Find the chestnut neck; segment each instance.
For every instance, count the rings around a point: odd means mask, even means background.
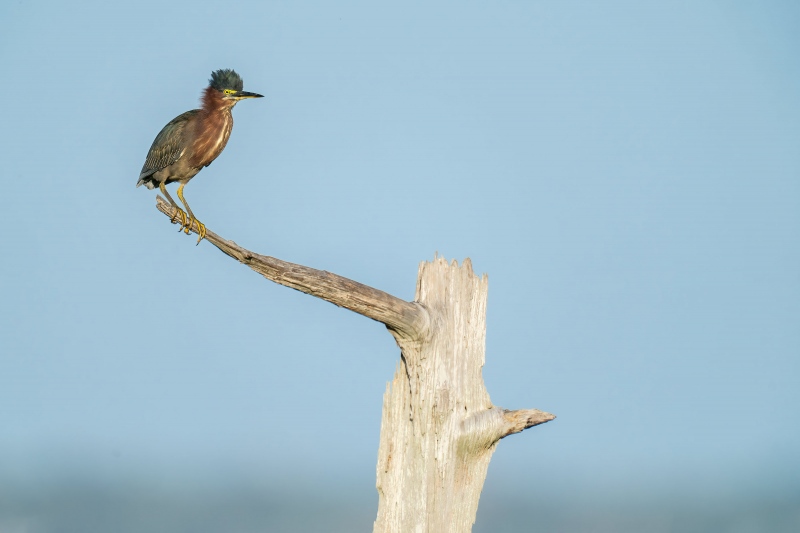
[[[228,99],[224,99],[221,92],[211,87],[207,87],[204,91],[201,101],[202,103],[202,111],[208,114],[219,113],[219,112],[228,111],[235,105],[236,100]]]

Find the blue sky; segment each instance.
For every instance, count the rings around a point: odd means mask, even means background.
[[[133,187],[152,139],[169,119],[195,106],[212,69],[236,68],[247,89],[266,96],[236,106],[234,131],[225,152],[186,187],[186,199],[209,229],[254,251],[340,274],[411,300],[418,263],[439,254],[451,259],[471,258],[476,271],[490,275],[485,381],[494,403],[507,408],[539,408],[559,415],[556,421],[501,441],[491,463],[486,492],[597,498],[615,494],[725,494],[799,498],[800,488],[800,148],[800,10],[794,2],[492,2],[381,3],[245,2],[224,9],[219,2],[15,2],[0,5],[0,46],[5,94],[0,210],[4,247],[0,285],[0,478],[27,485],[75,475],[121,483],[136,478],[152,484],[247,479],[263,484],[346,486],[373,498],[382,395],[400,354],[382,325],[267,281],[173,226],[155,208],[155,192]]]

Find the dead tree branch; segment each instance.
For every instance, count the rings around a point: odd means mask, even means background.
[[[427,311],[419,304],[405,301],[387,293],[338,275],[251,252],[232,241],[226,240],[209,230],[204,238],[227,255],[246,265],[273,282],[301,291],[385,324],[389,329],[400,334],[404,337],[418,339],[423,337],[427,330],[429,320]],[[157,196],[157,208],[171,219],[174,214],[173,208],[164,198]],[[196,233],[200,230],[195,221],[191,230]]]

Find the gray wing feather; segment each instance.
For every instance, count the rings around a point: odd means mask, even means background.
[[[143,183],[146,178],[172,164],[180,158],[185,147],[183,142],[185,126],[191,118],[199,112],[199,110],[192,110],[184,113],[175,118],[166,125],[159,133],[156,137],[147,155],[146,160],[140,174],[138,185]]]

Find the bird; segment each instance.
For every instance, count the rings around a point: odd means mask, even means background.
[[[151,145],[136,186],[144,185],[149,189],[159,188],[175,210],[171,221],[181,218],[181,228],[188,236],[195,220],[199,227],[197,245],[206,236],[206,226],[197,220],[184,197],[183,190],[186,184],[205,167],[209,166],[223,151],[228,141],[233,127],[232,108],[242,99],[263,98],[261,94],[244,91],[242,77],[232,69],[221,69],[212,72],[209,83],[201,98],[201,108],[188,111],[179,115],[164,126]],[[185,213],[167,192],[165,185],[178,181],[177,195],[185,207]]]

